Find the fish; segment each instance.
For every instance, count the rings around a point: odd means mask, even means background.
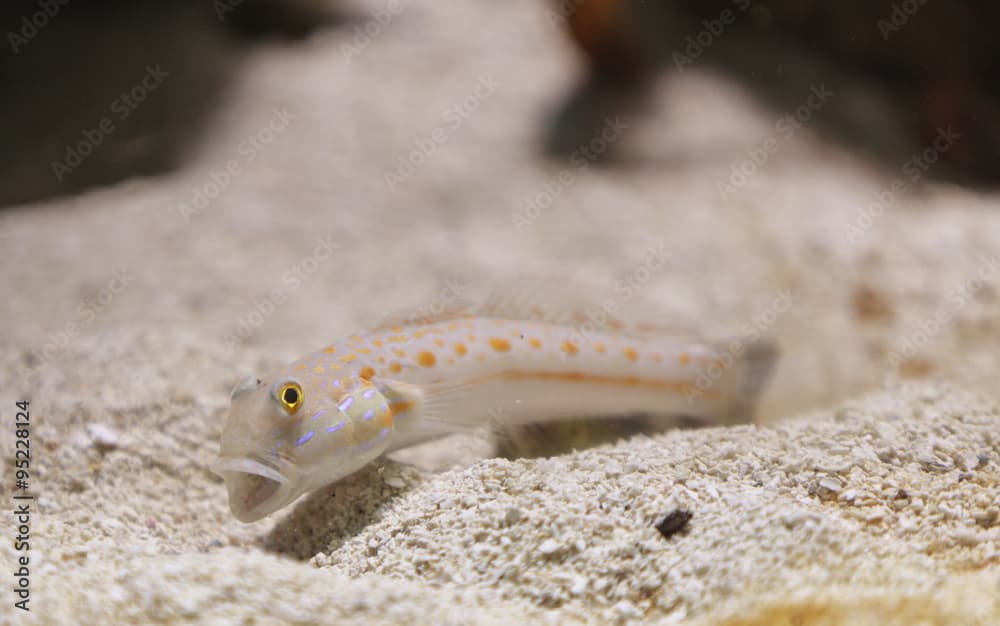
[[[248,375],[232,389],[229,413],[221,435],[219,456],[210,468],[225,481],[230,509],[239,522],[255,522],[293,503],[301,495],[343,479],[386,453],[449,435],[588,416],[681,415],[702,418],[717,425],[750,422],[757,399],[770,378],[778,353],[773,341],[762,338],[710,340],[678,336],[649,325],[628,326],[607,315],[600,325],[581,317],[556,319],[534,306],[530,315],[520,305],[513,316],[498,300],[491,306],[460,306],[434,314],[388,322],[369,331],[351,335],[300,358],[263,379]]]

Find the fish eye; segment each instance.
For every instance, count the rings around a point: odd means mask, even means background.
[[[304,395],[301,387],[296,381],[289,381],[284,383],[277,389],[276,396],[278,401],[281,406],[289,415],[293,415],[301,406],[304,400]]]

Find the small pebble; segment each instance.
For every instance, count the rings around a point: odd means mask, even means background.
[[[839,493],[843,488],[843,483],[840,479],[833,477],[825,477],[820,480],[818,484],[821,489],[831,493]]]
[[[118,447],[120,440],[120,435],[114,428],[97,423],[87,425],[87,431],[95,447],[106,449],[113,449]]]
[[[507,525],[512,525],[517,523],[522,518],[522,514],[520,510],[516,508],[512,507],[508,508],[505,514],[504,520]]]
[[[560,549],[560,544],[552,539],[548,539],[541,544],[538,549],[540,553],[545,555],[549,555],[554,553]]]
[[[682,509],[675,509],[667,514],[662,520],[655,525],[655,528],[667,539],[684,529],[693,516],[692,512]]]
[[[963,470],[968,471],[976,469],[980,462],[979,456],[973,453],[968,453],[968,454],[961,456],[959,460],[959,465]]]
[[[635,605],[627,600],[623,600],[613,605],[612,610],[621,617],[638,617],[640,614]]]
[[[973,547],[978,545],[981,541],[980,536],[973,530],[961,528],[952,532],[952,538],[956,543],[965,547]]]

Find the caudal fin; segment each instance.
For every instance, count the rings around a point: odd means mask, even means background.
[[[722,422],[730,424],[752,422],[759,399],[763,391],[770,382],[780,354],[778,347],[774,341],[767,339],[760,339],[748,345],[733,364],[721,391],[726,394],[726,401],[719,417]]]

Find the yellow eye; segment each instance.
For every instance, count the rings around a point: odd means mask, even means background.
[[[304,400],[304,396],[301,386],[295,382],[291,381],[285,383],[278,389],[277,398],[281,405],[288,414],[294,414],[301,406]]]

